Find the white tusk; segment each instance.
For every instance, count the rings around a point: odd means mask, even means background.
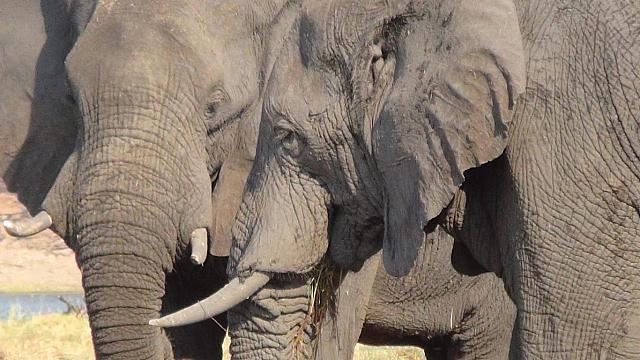
[[[48,229],[52,224],[52,219],[46,211],[40,211],[35,217],[13,221],[14,220],[7,220],[3,221],[3,226],[10,235],[17,237],[25,237],[33,235]]]
[[[197,265],[202,265],[206,259],[207,253],[208,243],[207,228],[198,228],[191,233],[191,254],[190,258],[192,262]]]
[[[254,272],[241,283],[238,277],[232,279],[228,284],[217,292],[207,298],[179,311],[157,319],[153,319],[149,321],[149,325],[164,327],[172,327],[186,325],[208,319],[227,311],[250,297],[268,283],[270,279],[270,275],[259,272]]]

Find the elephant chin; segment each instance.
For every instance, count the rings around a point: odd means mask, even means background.
[[[217,292],[207,298],[196,303],[186,308],[158,319],[153,319],[149,321],[149,325],[163,327],[173,327],[187,325],[208,319],[227,311],[247,299],[258,291],[268,283],[271,278],[270,274],[255,272],[242,281],[241,279],[237,277],[232,279],[227,285]]]

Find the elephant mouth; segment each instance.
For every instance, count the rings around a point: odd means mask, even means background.
[[[310,293],[308,287],[309,280],[308,276],[299,274],[273,274],[270,282],[264,287],[248,298],[246,302],[248,306],[252,308],[251,313],[256,315],[261,318],[272,320],[284,315],[300,311],[308,312],[310,310],[311,302],[309,298]]]
[[[231,336],[230,351],[235,359],[287,359],[310,358],[311,344],[317,333],[317,328],[312,322],[310,293],[307,286],[308,280],[305,276],[284,274],[275,275],[270,283],[251,297],[228,312],[229,330]]]
[[[270,282],[248,299],[228,312],[231,341],[230,349],[235,359],[246,359],[265,358],[284,359],[312,358],[323,323],[327,316],[335,317],[335,289],[342,274],[327,263],[323,261],[306,273],[281,273],[273,274]]]
[[[279,300],[291,298],[306,298],[305,302],[295,302],[292,308],[284,311],[304,311],[315,319],[311,323],[317,323],[328,311],[332,309],[334,289],[338,286],[340,273],[323,260],[310,271],[304,274],[284,273],[266,273],[257,271],[252,273],[245,278],[235,277],[222,289],[208,297],[184,309],[157,319],[149,320],[150,325],[162,327],[173,327],[187,325],[208,319],[227,311],[231,310],[245,301],[255,306],[263,318],[276,318],[283,315],[283,307]]]
[[[246,278],[235,277],[224,287],[212,295],[188,307],[176,312],[157,319],[153,319],[149,321],[149,325],[164,327],[173,327],[187,325],[202,321],[213,317],[225,312],[234,307],[255,294],[269,282],[271,278],[271,274],[260,272],[254,272]]]

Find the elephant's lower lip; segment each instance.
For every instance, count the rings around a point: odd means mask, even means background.
[[[260,318],[272,320],[284,314],[302,313],[306,314],[309,310],[311,302],[309,290],[307,286],[307,281],[302,275],[295,275],[293,280],[282,281],[283,276],[280,273],[280,279],[275,279],[277,276],[272,277],[272,281],[253,295],[246,302],[231,310],[238,312],[245,313],[248,307],[255,309],[251,313]],[[255,315],[256,310],[259,312]]]

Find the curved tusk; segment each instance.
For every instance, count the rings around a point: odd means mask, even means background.
[[[211,318],[224,312],[232,308],[248,298],[268,283],[270,279],[270,275],[259,272],[255,272],[242,282],[236,277],[231,280],[227,285],[217,292],[207,298],[177,312],[157,319],[153,319],[149,321],[149,325],[164,327],[172,327],[186,325],[194,323]]]
[[[10,235],[17,237],[27,237],[43,231],[49,228],[52,224],[52,219],[46,211],[40,211],[35,217],[13,221],[14,220],[6,220],[3,222],[3,226]]]
[[[202,265],[206,259],[208,243],[207,228],[198,228],[191,233],[191,254],[190,258],[192,262],[197,265]]]

